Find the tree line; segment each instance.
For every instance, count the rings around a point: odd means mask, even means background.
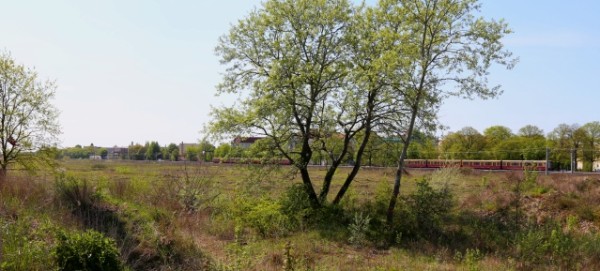
[[[466,127],[439,137],[416,130],[407,151],[407,159],[461,159],[484,160],[546,160],[546,149],[550,150],[548,159],[552,162],[550,167],[556,170],[571,169],[571,153],[575,154],[574,159],[583,161],[583,171],[598,170],[593,167],[593,162],[600,158],[600,122],[594,121],[581,126],[577,124],[560,124],[546,135],[542,129],[533,125],[527,125],[521,128],[515,133],[508,127],[499,125],[488,127],[481,133],[473,127]],[[403,146],[403,142],[394,136],[385,138],[374,133],[364,151],[364,157],[360,166],[394,166]],[[274,159],[281,158],[280,153],[274,152],[269,137],[258,141],[247,148],[228,143],[220,144],[214,151],[214,157],[218,158]],[[322,150],[315,152],[309,164],[316,165],[330,165],[333,161],[329,158],[341,155],[340,148],[330,148],[330,153],[326,153]],[[348,148],[350,149],[342,160],[344,165],[353,165],[356,160],[358,146],[355,140]],[[342,137],[331,136],[328,140],[328,144],[342,146]]]
[[[177,161],[181,160],[194,161],[211,161],[216,147],[207,141],[204,140],[196,145],[190,146],[185,146],[184,153],[180,153],[180,149],[179,145],[172,143],[162,146],[156,141],[146,142],[144,145],[137,143],[129,145],[126,149],[122,148],[118,151],[119,157],[109,157],[109,148],[93,146],[93,143],[87,146],[77,145],[73,147],[69,147],[58,150],[57,154],[57,158],[84,159],[109,159],[140,160],[162,160]]]

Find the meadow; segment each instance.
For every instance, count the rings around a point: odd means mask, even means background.
[[[0,189],[0,270],[64,270],[68,259],[77,258],[79,252],[92,248],[118,258],[116,265],[125,270],[533,270],[600,270],[600,176],[557,174],[547,176],[533,172],[483,172],[454,168],[431,171],[412,170],[403,183],[394,226],[384,223],[394,172],[392,168],[366,168],[361,171],[341,204],[315,210],[310,207],[300,185],[299,176],[289,166],[227,165],[203,163],[64,160],[57,168],[39,171],[35,174],[17,170],[10,172],[10,178]],[[341,184],[349,169],[340,168],[335,177],[333,191]],[[310,170],[316,181],[325,174],[324,168],[316,167]],[[95,239],[105,246],[96,246]]]

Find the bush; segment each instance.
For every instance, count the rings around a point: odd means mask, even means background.
[[[403,197],[403,202],[400,217],[401,224],[400,229],[404,236],[410,236],[418,238],[422,238],[426,237],[430,238],[441,231],[442,221],[449,216],[450,212],[453,207],[452,194],[447,186],[437,190],[431,187],[427,179],[423,179],[417,182],[417,188],[415,192],[407,197]]]
[[[263,237],[276,237],[286,234],[289,223],[287,217],[281,213],[281,207],[278,202],[265,198],[261,198],[261,199],[247,206],[247,211],[242,217],[243,223],[258,232]]]
[[[350,235],[349,242],[354,245],[359,247],[365,245],[367,242],[367,231],[368,233],[371,218],[368,214],[366,215],[357,212],[354,216],[353,222],[349,225],[349,229]]]
[[[305,185],[301,184],[295,184],[288,188],[284,195],[280,198],[281,212],[288,217],[290,225],[294,227],[305,228],[307,220],[313,212],[309,198],[306,189]]]
[[[549,228],[531,229],[523,233],[516,239],[517,257],[527,265],[533,267],[548,264],[563,266],[571,266],[578,253],[578,246],[576,241],[571,234],[565,233],[558,227],[547,227]]]
[[[17,270],[52,270],[56,267],[48,262],[52,260],[50,253],[51,241],[47,235],[47,231],[51,226],[45,222],[40,226],[33,226],[39,223],[35,218],[25,215],[21,215],[17,220],[5,219],[0,213],[0,270],[6,271]]]
[[[93,230],[89,230],[83,233],[66,233],[62,231],[58,233],[58,244],[55,251],[56,261],[60,270],[123,270],[123,266],[119,260],[119,254],[114,240],[106,237],[102,234]]]

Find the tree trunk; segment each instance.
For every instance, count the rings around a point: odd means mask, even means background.
[[[347,152],[347,148],[348,144],[347,142],[343,143],[345,144],[344,149],[339,159],[334,159],[332,156],[332,163],[331,167],[328,168],[323,182],[323,186],[321,192],[319,196],[319,199],[322,204],[326,202],[329,191],[333,177],[337,168],[338,168],[341,163],[343,156],[345,156]]]
[[[2,165],[0,168],[0,189],[2,189],[3,188],[5,183],[7,179],[7,167],[6,165]]]
[[[371,131],[370,124],[367,124],[367,128],[365,130],[365,135],[357,153],[355,164],[352,170],[346,179],[344,183],[340,189],[333,202],[333,204],[338,204],[341,200],[347,191],[350,185],[356,176],[361,166],[362,161],[362,157],[368,143],[370,137]]]
[[[411,111],[411,118],[408,130],[406,137],[404,141],[404,145],[398,162],[395,176],[394,187],[388,208],[387,215],[387,224],[391,227],[393,224],[394,212],[397,201],[397,198],[400,192],[402,174],[404,170],[404,160],[405,160],[411,139],[416,119],[418,111],[418,107],[420,99],[421,94],[420,91],[417,97],[416,102]]]
[[[310,201],[311,202],[311,206],[316,209],[321,207],[321,204],[317,195],[313,187],[308,170],[305,165],[305,167],[304,168],[300,168],[301,177]]]

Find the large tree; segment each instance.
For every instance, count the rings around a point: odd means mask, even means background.
[[[261,8],[253,12],[233,26],[228,35],[222,37],[216,50],[224,64],[229,64],[222,82],[218,88],[218,93],[242,93],[242,98],[235,107],[218,108],[213,111],[214,122],[209,125],[212,132],[222,135],[259,134],[270,139],[273,147],[284,157],[290,160],[299,172],[313,206],[318,207],[326,200],[333,175],[338,167],[351,151],[350,145],[359,132],[368,128],[364,108],[368,106],[364,93],[348,83],[351,70],[352,50],[348,36],[354,9],[348,0],[271,0],[265,2]],[[308,165],[315,154],[324,154],[328,156],[330,166],[323,180],[321,191],[317,193],[308,170]],[[339,137],[342,144],[329,144],[332,137]],[[358,162],[348,178],[352,179],[359,166]],[[346,181],[342,190],[348,186]]]
[[[392,224],[395,206],[400,190],[404,162],[415,126],[421,121],[436,115],[435,110],[446,96],[452,95],[470,98],[476,96],[483,98],[492,98],[502,93],[499,86],[488,87],[487,77],[492,63],[511,68],[515,62],[510,53],[504,49],[501,39],[511,32],[503,21],[486,20],[475,16],[480,6],[476,0],[380,0],[378,6],[380,16],[396,21],[380,29],[386,32],[394,31],[407,35],[396,46],[398,54],[405,62],[387,78],[401,100],[397,102],[398,119],[394,128],[404,141],[404,147],[398,161],[393,191],[388,210],[388,223]]]
[[[444,158],[455,159],[483,159],[488,152],[487,150],[486,139],[480,132],[471,127],[465,127],[460,130],[449,134],[444,138],[442,140],[440,147]]]
[[[60,132],[60,128],[57,121],[58,111],[50,102],[55,94],[55,86],[53,82],[40,80],[36,72],[19,64],[7,53],[0,53],[0,185],[5,181],[9,164],[18,164],[26,168],[33,168],[40,162],[48,162],[52,158],[44,154],[46,150],[57,142],[57,137]]]

